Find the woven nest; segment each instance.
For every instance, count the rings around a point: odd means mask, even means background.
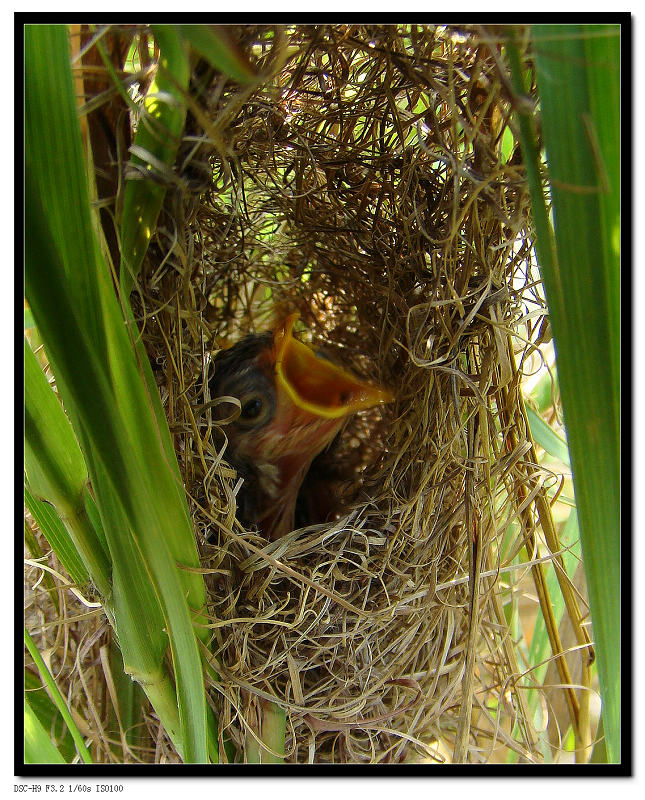
[[[482,30],[442,26],[246,26],[227,30],[241,52],[267,79],[248,89],[198,66],[189,103],[189,124],[177,163],[181,189],[171,189],[132,300],[161,392],[193,515],[208,584],[214,659],[221,680],[210,688],[223,731],[244,752],[265,700],[274,700],[287,712],[286,760],[349,763],[449,760],[460,729],[465,686],[474,693],[472,723],[466,740],[471,760],[488,760],[502,743],[530,759],[535,745],[516,684],[519,673],[500,599],[510,577],[503,568],[523,544],[527,510],[536,473],[517,401],[519,378],[516,366],[534,347],[543,311],[536,270],[532,267],[526,177],[509,129],[511,98],[499,56],[499,40]],[[238,479],[215,435],[199,389],[214,352],[249,332],[262,332],[292,310],[300,312],[299,338],[324,348],[356,374],[393,390],[396,401],[350,419],[337,458],[344,472],[343,509],[333,523],[300,529],[273,543],[236,523]],[[472,598],[470,576],[477,567],[483,576]],[[509,736],[518,722],[521,742]]]

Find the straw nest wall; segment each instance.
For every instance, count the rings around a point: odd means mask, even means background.
[[[207,575],[219,683],[211,688],[224,734],[247,748],[265,700],[275,700],[287,713],[287,760],[360,763],[451,759],[455,740],[463,738],[473,761],[491,759],[502,742],[530,758],[534,740],[516,684],[519,673],[500,599],[509,578],[502,570],[532,525],[529,507],[534,469],[517,400],[519,362],[541,323],[542,303],[531,266],[527,191],[519,153],[509,127],[512,100],[500,58],[499,32],[443,27],[338,25],[285,28],[250,26],[227,29],[243,56],[268,78],[244,88],[204,68],[189,101],[189,123],[177,167],[182,190],[172,189],[132,299],[167,410]],[[385,385],[395,393],[395,402],[350,419],[335,460],[342,507],[335,523],[298,530],[274,543],[240,527],[235,518],[238,479],[216,439],[199,389],[213,353],[246,333],[266,330],[284,314],[300,311],[299,337],[325,349],[360,376]],[[463,737],[463,691],[474,692],[472,725]],[[470,573],[482,570],[472,610]],[[511,744],[509,733],[518,722],[522,743]]]

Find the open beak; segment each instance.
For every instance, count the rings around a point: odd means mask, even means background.
[[[246,451],[260,463],[271,464],[274,470],[274,484],[258,522],[268,538],[275,539],[293,529],[298,492],[313,459],[330,443],[342,427],[345,419],[351,414],[392,400],[393,396],[390,392],[357,379],[347,371],[318,356],[310,347],[293,338],[293,327],[299,315],[291,314],[274,332],[272,346],[266,354],[266,366],[273,371],[276,389],[276,406],[273,420],[253,436],[252,449],[248,446]]]
[[[274,331],[273,348],[277,389],[286,392],[293,404],[300,409],[322,419],[339,420],[357,411],[367,409],[379,404],[389,402],[394,399],[390,392],[357,379],[348,372],[319,356],[307,345],[293,338],[292,331],[299,314],[294,312]]]

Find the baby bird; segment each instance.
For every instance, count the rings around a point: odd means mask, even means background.
[[[357,379],[350,373],[317,354],[309,347],[293,337],[293,327],[299,315],[292,314],[272,332],[247,336],[229,349],[220,351],[213,360],[213,374],[209,381],[211,400],[221,399],[213,408],[213,420],[222,422],[234,415],[238,408],[233,398],[239,400],[239,416],[222,426],[228,438],[227,457],[244,481],[238,499],[238,519],[246,526],[255,526],[269,539],[274,540],[293,530],[299,491],[313,461],[338,435],[350,414],[394,399],[390,392]],[[299,510],[304,506],[301,498]]]

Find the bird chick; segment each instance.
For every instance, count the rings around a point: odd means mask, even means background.
[[[233,397],[239,402],[239,415],[224,426],[228,440],[227,458],[245,481],[238,496],[238,518],[246,526],[255,525],[267,538],[275,540],[294,529],[296,505],[300,488],[313,460],[333,441],[351,414],[394,399],[388,391],[359,380],[350,373],[317,354],[309,347],[293,337],[293,326],[299,314],[292,314],[272,332],[247,336],[229,349],[220,351],[213,360],[213,374],[209,381],[210,397],[221,401],[213,407],[214,421],[225,421],[238,407]]]

